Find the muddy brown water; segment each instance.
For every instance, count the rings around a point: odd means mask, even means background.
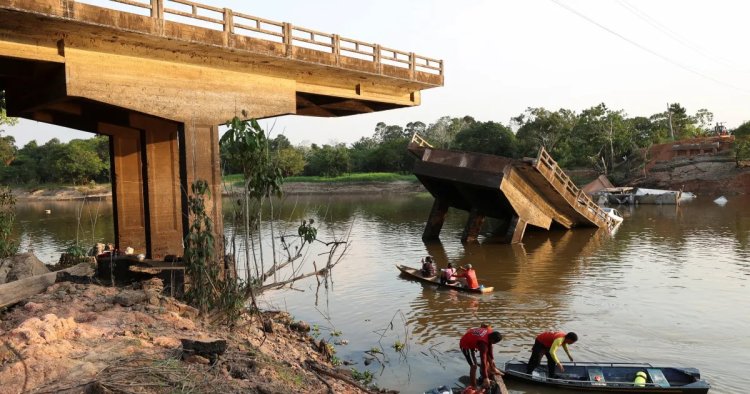
[[[276,234],[293,234],[302,219],[314,218],[323,240],[348,237],[350,248],[344,260],[334,270],[328,288],[311,278],[295,283],[292,290],[269,292],[262,297],[263,307],[285,310],[317,327],[313,334],[334,342],[347,343],[336,346],[336,358],[354,363],[353,368],[373,373],[375,384],[413,394],[443,385],[458,387],[468,368],[457,347],[459,336],[468,328],[488,321],[507,338],[496,347],[496,360],[527,359],[535,333],[551,328],[578,332],[580,340],[570,348],[577,361],[651,362],[656,365],[697,367],[712,386],[711,393],[744,393],[750,385],[748,353],[750,339],[750,197],[732,197],[724,207],[702,198],[679,207],[663,206],[619,207],[626,219],[613,236],[589,228],[570,231],[528,231],[521,245],[503,245],[483,237],[480,243],[464,246],[458,241],[467,214],[451,210],[441,235],[442,243],[424,245],[420,237],[433,200],[426,194],[408,195],[326,196],[294,197],[275,205],[281,219],[275,227]],[[18,202],[17,230],[24,251],[31,246],[44,262],[54,262],[63,248],[74,241],[79,202]],[[435,256],[441,268],[448,262],[474,264],[482,283],[495,287],[495,293],[482,296],[444,291],[400,277],[395,263],[416,265],[426,253]],[[101,202],[97,212],[95,203],[84,205],[78,237],[87,243],[112,238],[112,203]],[[551,393],[556,391],[508,382],[511,393]],[[322,245],[305,254],[308,264],[314,260],[319,267],[326,261]],[[231,201],[225,201],[227,222]],[[263,246],[270,259],[270,245]],[[406,345],[399,353],[396,344]]]

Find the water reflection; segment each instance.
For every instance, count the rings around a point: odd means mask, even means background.
[[[270,308],[288,310],[297,318],[341,331],[350,344],[338,347],[337,357],[354,361],[358,370],[372,369],[378,384],[413,394],[443,384],[453,385],[468,370],[457,348],[458,337],[469,327],[490,321],[507,336],[497,349],[499,359],[526,358],[535,334],[550,328],[577,331],[582,339],[570,349],[577,360],[650,361],[656,364],[697,366],[718,393],[741,393],[750,383],[742,361],[750,344],[750,300],[748,287],[750,276],[750,210],[750,198],[736,197],[723,207],[701,200],[678,207],[668,206],[618,207],[626,219],[614,236],[590,228],[571,231],[529,231],[522,245],[495,244],[492,238],[482,238],[482,243],[462,245],[459,240],[467,214],[450,210],[441,234],[442,243],[423,244],[421,236],[432,201],[427,195],[391,196],[290,196],[274,204],[274,216],[278,218],[275,234],[292,234],[303,219],[315,218],[324,239],[347,236],[351,248],[344,262],[334,270],[332,287],[318,292],[314,277],[294,284],[296,290],[266,293],[260,302]],[[25,245],[33,245],[39,254],[53,256],[74,239],[76,203],[19,203],[19,229]],[[482,283],[495,287],[494,294],[476,295],[443,291],[401,277],[394,264],[416,265],[426,253],[435,256],[439,265],[473,263]],[[93,238],[111,239],[111,208],[102,209]],[[384,350],[387,368],[363,365],[363,353],[376,346]],[[509,387],[519,393],[547,393],[552,391],[510,383]],[[396,340],[409,343],[405,356],[391,348]],[[308,261],[324,261],[318,249],[307,254]],[[232,201],[225,201],[226,225],[230,220]],[[89,227],[84,226],[84,238],[92,237]],[[52,215],[43,214],[51,207]]]

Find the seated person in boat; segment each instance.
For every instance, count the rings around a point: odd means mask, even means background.
[[[554,378],[556,374],[555,365],[559,368],[562,373],[564,369],[556,354],[557,348],[562,347],[572,363],[574,361],[568,349],[567,345],[575,343],[578,339],[577,333],[571,332],[566,333],[562,331],[548,331],[540,334],[536,337],[527,366],[526,374],[530,374],[539,366],[543,355],[546,357],[548,370],[547,377]]]
[[[421,273],[423,277],[432,277],[436,275],[437,269],[436,265],[431,256],[427,256],[422,260],[422,264]]]
[[[454,275],[455,275],[457,271],[453,267],[452,263],[448,263],[448,264],[447,268],[441,269],[440,282],[442,284],[454,284],[456,283],[456,279]]]
[[[457,272],[454,276],[457,278],[464,278],[465,280],[466,287],[473,289],[479,288],[480,286],[477,279],[475,270],[473,268],[472,264],[466,264],[465,266],[459,267],[458,271],[461,271],[461,273]]]
[[[478,366],[481,366],[481,377],[483,377],[483,387],[488,388],[490,385],[490,377],[497,375],[502,377],[502,372],[495,366],[492,345],[501,341],[503,338],[502,334],[493,330],[490,325],[484,324],[480,328],[470,328],[461,338],[459,344],[461,350],[470,366],[470,385],[476,387],[476,371]],[[477,350],[479,353],[479,363],[476,355]]]

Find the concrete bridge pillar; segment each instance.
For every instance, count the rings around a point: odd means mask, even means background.
[[[519,243],[522,241],[527,225],[527,221],[522,219],[518,215],[514,215],[509,218],[507,228],[505,231],[505,234],[503,238],[503,243],[507,243],[512,244]]]
[[[435,198],[432,208],[423,233],[422,240],[426,242],[429,241],[435,241],[439,240],[439,236],[447,214],[450,204],[443,199]]]
[[[214,222],[217,235],[222,233],[220,174],[218,159],[218,126],[199,126],[171,121],[139,114],[131,114],[129,127],[100,123],[99,132],[110,136],[111,163],[113,178],[113,208],[115,212],[115,243],[120,250],[130,247],[150,258],[160,259],[167,255],[183,255],[183,240],[190,222],[187,201],[191,183],[197,179],[205,179],[211,186],[211,197],[208,201],[207,209]],[[221,247],[221,239],[217,239],[217,248]]]
[[[471,209],[468,219],[461,238],[462,243],[469,243],[476,242],[480,231],[485,219],[485,215],[479,213],[477,209]]]

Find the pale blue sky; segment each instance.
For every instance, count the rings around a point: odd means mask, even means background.
[[[630,115],[648,115],[666,110],[667,103],[680,102],[691,114],[704,107],[715,113],[715,121],[725,122],[730,129],[750,119],[750,53],[746,48],[750,2],[739,0],[690,1],[682,0],[468,0],[459,2],[443,0],[315,1],[274,0],[270,1],[202,0],[200,2],[272,20],[288,22],[308,28],[445,60],[445,87],[423,91],[421,107],[340,118],[327,119],[289,116],[276,119],[274,133],[283,133],[294,143],[352,142],[372,134],[377,121],[402,125],[418,119],[428,124],[443,115],[456,116],[471,115],[482,121],[492,120],[505,124],[528,107],[565,108],[579,111],[604,101],[612,109],[623,109]],[[67,140],[91,135],[23,120],[20,125],[7,129],[20,146],[32,139],[43,142],[53,137]],[[91,4],[107,4],[107,0],[80,0]],[[263,121],[269,128],[273,121]]]

